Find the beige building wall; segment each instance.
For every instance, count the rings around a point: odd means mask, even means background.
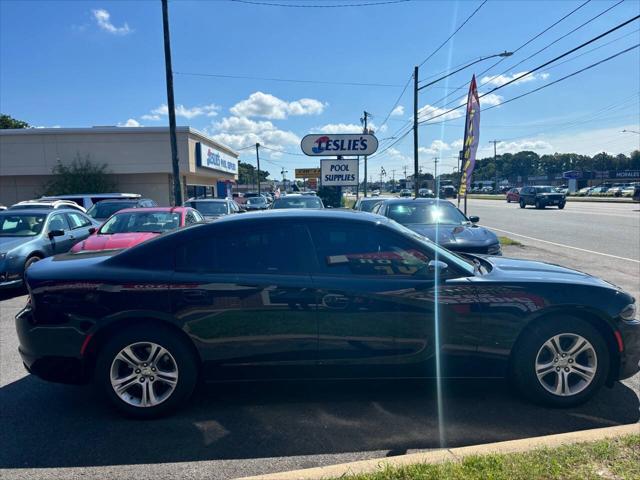
[[[58,162],[69,163],[78,156],[84,158],[88,155],[91,161],[98,164],[105,163],[117,184],[118,191],[136,193],[152,198],[162,205],[168,205],[172,197],[172,183],[171,150],[167,127],[130,128],[112,127],[97,127],[76,129],[30,129],[26,131],[8,130],[0,131],[0,204],[10,205],[18,201],[35,198],[42,194],[46,183],[51,177],[52,170]],[[195,144],[201,142],[233,158],[237,158],[237,153],[188,127],[178,127],[177,138],[180,163],[181,185],[194,184],[215,186],[217,181],[234,180],[238,177],[231,174],[206,168],[196,167]]]

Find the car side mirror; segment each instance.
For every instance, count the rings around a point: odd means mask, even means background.
[[[473,224],[478,223],[480,219],[479,216],[470,216],[469,219],[469,221],[473,223]]]
[[[445,273],[448,267],[448,264],[442,261],[431,260],[428,264],[428,271],[430,272],[434,272],[438,275],[441,275]]]
[[[91,235],[95,233],[96,233],[97,229],[95,227],[91,227],[88,229],[88,233]]]
[[[53,230],[48,233],[48,237],[51,239],[53,239],[55,237],[64,236],[64,234],[65,234],[63,230]]]

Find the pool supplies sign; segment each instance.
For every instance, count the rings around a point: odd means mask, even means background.
[[[309,156],[346,156],[369,155],[374,154],[378,147],[378,140],[374,135],[368,134],[311,134],[304,137],[301,142],[301,148],[304,153]]]
[[[330,186],[358,186],[358,181],[359,163],[358,159],[321,159],[321,184],[323,187]]]

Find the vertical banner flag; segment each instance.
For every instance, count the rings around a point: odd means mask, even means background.
[[[459,196],[465,196],[471,184],[471,180],[476,158],[476,153],[479,141],[480,106],[476,83],[475,75],[473,75],[469,90],[467,102],[464,141],[464,154],[462,175],[459,190]]]

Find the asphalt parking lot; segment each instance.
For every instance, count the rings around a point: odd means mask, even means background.
[[[504,382],[483,380],[446,382],[442,410],[439,416],[435,382],[282,382],[244,385],[233,384],[202,387],[188,407],[169,418],[148,422],[123,419],[107,407],[88,387],[72,387],[47,383],[26,374],[19,360],[13,317],[25,302],[25,297],[0,293],[0,472],[2,478],[191,478],[223,479],[439,448],[441,436],[450,447],[639,422],[640,375],[601,391],[594,399],[579,408],[560,410],[534,406],[512,395]],[[506,247],[505,255],[550,261],[596,274],[625,288],[636,296],[640,295],[640,208],[637,204],[584,206],[568,204],[564,211],[525,209],[502,202],[479,200],[469,202],[469,214],[481,216],[481,223],[523,243],[525,247]]]

